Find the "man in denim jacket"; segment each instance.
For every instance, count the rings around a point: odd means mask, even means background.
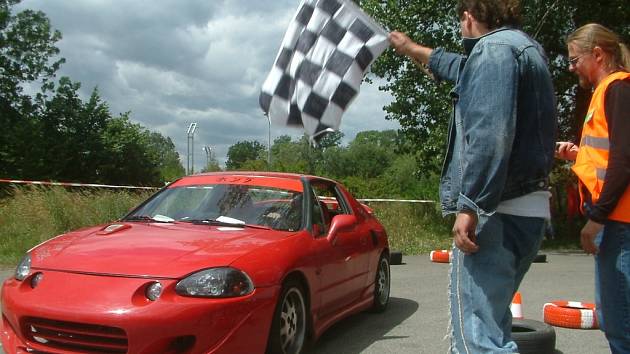
[[[549,207],[548,176],[553,162],[556,126],[555,98],[544,52],[540,45],[518,29],[519,0],[459,0],[457,10],[460,20],[465,55],[450,53],[441,48],[432,49],[413,42],[404,33],[392,32],[389,39],[398,53],[408,56],[416,63],[426,65],[437,80],[446,80],[456,84],[451,92],[455,111],[449,127],[448,148],[440,185],[440,194],[443,214],[457,214],[453,230],[454,243],[449,290],[451,316],[450,331],[452,353],[516,353],[518,349],[511,337],[511,300],[538,251],[543,237],[545,222],[550,216]]]

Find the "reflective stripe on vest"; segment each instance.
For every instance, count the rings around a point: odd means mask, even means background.
[[[603,182],[605,179],[606,173],[606,169],[598,168],[596,170],[596,174],[597,178]]]
[[[590,146],[594,148],[605,150],[609,150],[609,146],[610,146],[608,138],[603,138],[592,136],[585,136],[581,139],[580,146]]]
[[[608,163],[610,145],[607,120],[605,114],[605,94],[608,87],[612,82],[619,80],[630,80],[630,73],[624,72],[616,72],[603,79],[598,85],[593,93],[583,128],[579,151],[574,165],[572,169],[578,177],[582,186],[586,188],[591,195],[591,202],[596,203],[602,191]],[[618,202],[614,210],[608,215],[608,219],[625,222],[630,222],[630,186],[628,186]],[[583,206],[585,198],[582,192],[583,188],[579,188]]]

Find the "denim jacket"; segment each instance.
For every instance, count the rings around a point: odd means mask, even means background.
[[[437,80],[446,80],[456,84],[451,92],[454,108],[448,134],[448,146],[441,177],[440,192],[443,214],[448,214],[463,210],[471,210],[480,215],[492,215],[501,201],[518,197],[539,190],[548,189],[548,177],[553,163],[556,131],[556,113],[553,86],[544,51],[540,45],[521,31],[509,28],[500,28],[478,38],[464,40],[465,55],[450,53],[441,48],[434,49],[429,61],[429,68]]]

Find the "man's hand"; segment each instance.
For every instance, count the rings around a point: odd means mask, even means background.
[[[560,159],[567,160],[575,160],[579,151],[579,147],[571,142],[557,142],[556,145],[555,157]]]
[[[392,31],[389,36],[390,43],[397,53],[403,55],[410,56],[411,51],[411,47],[414,43],[406,34],[398,31]]]
[[[462,211],[458,213],[452,230],[455,246],[467,255],[478,251],[479,247],[476,243],[476,236],[475,232],[478,220],[476,214],[471,211]]]
[[[403,32],[393,31],[389,35],[390,44],[398,54],[409,57],[415,64],[420,66],[427,65],[431,54],[433,50],[432,48],[426,47],[415,42]]]
[[[586,253],[591,254],[597,254],[599,250],[598,249],[594,242],[596,235],[600,232],[604,225],[598,223],[591,220],[588,221],[581,231],[581,243],[582,247]]]

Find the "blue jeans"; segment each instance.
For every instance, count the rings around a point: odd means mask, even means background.
[[[491,216],[481,216],[476,230],[479,252],[467,256],[454,247],[451,266],[449,292],[451,316],[450,322],[451,354],[509,353],[518,353],[517,345],[511,338],[512,316],[510,310],[511,301],[539,249],[543,237],[545,225],[543,218],[525,217],[496,213]]]
[[[596,274],[595,294],[597,311],[600,327],[605,334],[613,354],[630,354],[630,223],[607,221],[603,229],[597,237],[602,239],[599,245],[599,252],[595,258],[596,262],[595,266]]]

